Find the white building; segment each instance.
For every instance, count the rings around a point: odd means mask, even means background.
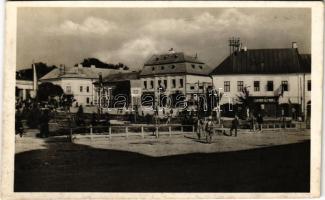
[[[39,82],[50,82],[57,85],[61,86],[65,94],[73,94],[75,99],[74,105],[94,105],[97,103],[95,97],[94,82],[98,81],[99,75],[106,76],[111,73],[111,69],[107,69],[97,68],[94,66],[88,67],[84,67],[81,65],[77,65],[79,66],[68,68],[62,66],[58,68],[54,69],[44,76],[40,78]]]
[[[27,80],[16,80],[16,97],[20,99],[21,100],[25,100],[31,97],[32,92],[34,89],[33,81]]]
[[[177,53],[171,52],[167,54],[154,55],[147,61],[145,63],[140,74],[142,89],[142,95],[150,95],[155,98],[155,103],[162,106],[164,97],[168,97],[175,103],[176,95],[183,94],[185,99],[188,100],[192,98],[194,94],[204,94],[207,87],[212,86],[212,80],[209,74],[212,69],[203,62],[198,59],[197,56],[190,56],[186,55],[182,52]]]
[[[223,112],[232,108],[227,105],[239,103],[238,96],[240,96],[244,87],[248,88],[249,94],[256,106],[254,112],[264,111],[267,116],[281,116],[283,111],[287,117],[292,115],[295,110],[297,115],[310,116],[311,94],[311,74],[310,55],[299,54],[297,47],[286,49],[255,49],[236,51],[226,58],[221,64],[217,66],[211,74],[215,88],[220,88],[224,95],[220,102],[223,106]]]

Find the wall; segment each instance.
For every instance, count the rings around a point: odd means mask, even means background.
[[[221,104],[228,103],[230,99],[230,101],[236,102],[236,96],[241,93],[237,91],[237,81],[243,81],[245,86],[247,86],[251,96],[266,96],[270,97],[272,96],[276,96],[276,90],[280,88],[282,81],[288,81],[288,91],[285,91],[282,97],[279,98],[279,103],[288,103],[289,99],[293,103],[304,104],[306,108],[307,102],[311,100],[310,96],[311,92],[307,90],[307,84],[308,80],[311,80],[310,74],[305,74],[305,83],[303,84],[304,74],[275,74],[270,75],[213,75],[213,83],[215,88],[222,88],[221,92],[225,93],[222,99]],[[273,80],[273,91],[266,91],[267,81]],[[224,87],[224,81],[230,81],[230,92],[224,92]],[[254,81],[260,81],[260,91],[254,91]],[[304,95],[305,97],[305,102],[302,102],[300,97]]]

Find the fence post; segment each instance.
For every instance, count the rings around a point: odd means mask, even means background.
[[[171,126],[169,126],[169,134],[170,138],[172,133],[171,132]]]
[[[143,139],[144,137],[144,128],[145,127],[141,126],[141,133]]]
[[[112,134],[111,126],[109,126],[109,138],[111,141],[111,132]]]
[[[195,128],[193,124],[192,126],[192,131],[193,135],[195,131]]]
[[[181,132],[183,132],[183,126],[181,124]]]
[[[126,138],[128,138],[128,127],[126,125],[125,130],[126,134]]]
[[[73,144],[73,134],[71,126],[70,129],[70,140]]]
[[[92,141],[93,137],[93,128],[91,124],[90,126],[90,138]]]
[[[159,133],[158,126],[156,126],[156,138],[158,138],[159,137]]]

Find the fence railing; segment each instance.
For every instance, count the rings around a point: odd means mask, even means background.
[[[86,126],[72,127],[68,128],[71,141],[75,138],[89,138],[91,139],[99,137],[104,137],[110,139],[113,137],[123,137],[127,138],[131,136],[139,136],[143,138],[150,136],[153,136],[157,138],[161,135],[167,135],[169,136],[182,134],[187,133],[196,133],[196,125],[165,124],[158,125],[154,124],[147,124],[145,125],[121,125],[99,126]],[[299,129],[303,128],[298,124],[274,123],[270,123],[261,125],[261,130],[268,130],[291,129]],[[226,128],[221,125],[217,125],[214,127],[214,131],[226,130],[231,128]],[[252,128],[255,130],[259,128],[257,124]],[[243,130],[248,130],[246,129],[240,129]]]
[[[195,125],[186,125],[170,124],[168,125],[131,125],[115,126],[117,125],[111,126],[95,126],[71,127],[69,129],[71,138],[88,138],[92,139],[98,137],[106,137],[110,139],[113,137],[124,137],[128,138],[130,136],[139,136],[143,138],[150,136],[153,136],[157,138],[161,135],[168,135],[170,136],[178,134],[187,133],[195,133]]]

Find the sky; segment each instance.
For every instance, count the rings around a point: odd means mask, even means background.
[[[291,42],[297,42],[300,53],[311,53],[311,14],[310,9],[300,8],[19,8],[17,16],[17,69],[29,68],[32,62],[44,62],[50,65],[64,64],[69,67],[82,62],[84,58],[94,57],[108,63],[117,63],[121,62],[129,66],[133,70],[140,70],[146,60],[154,54],[167,53],[171,47],[177,52],[183,52],[189,55],[197,54],[198,58],[213,68],[222,62],[229,54],[228,41],[230,37],[240,37],[242,44],[249,49],[274,48],[291,48]]]

